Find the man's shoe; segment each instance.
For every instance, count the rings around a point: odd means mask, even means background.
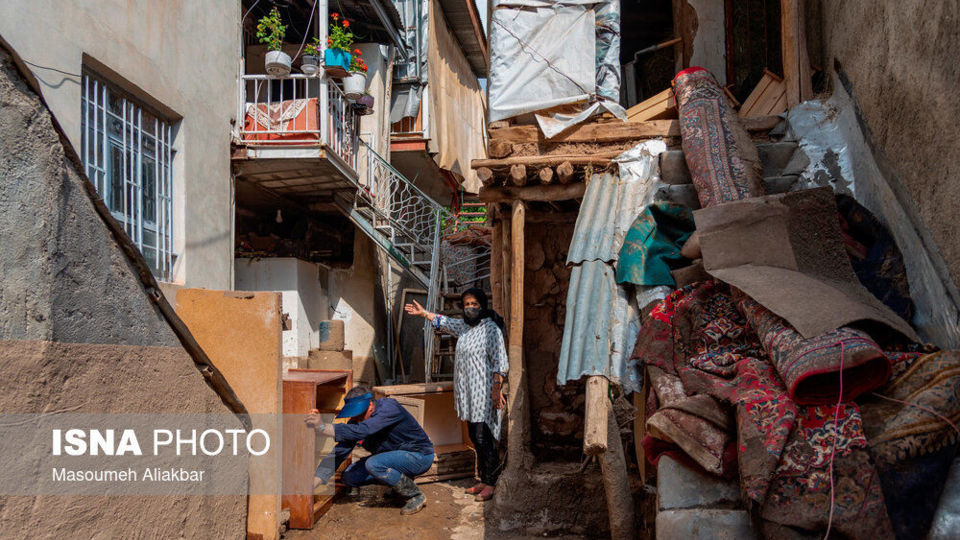
[[[483,490],[485,486],[482,482],[478,482],[472,487],[465,490],[465,493],[473,495],[479,494]]]
[[[398,494],[406,499],[406,503],[401,511],[402,516],[416,513],[424,508],[426,501],[426,497],[415,483],[407,475],[402,475],[400,480],[393,488]]]
[[[494,487],[488,485],[480,492],[475,496],[475,501],[482,502],[487,501],[493,498],[495,491]]]

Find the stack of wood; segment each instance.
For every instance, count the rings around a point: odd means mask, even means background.
[[[666,140],[669,147],[679,147],[679,121],[673,118],[641,121],[596,121],[576,126],[548,141],[536,125],[511,125],[505,122],[496,122],[490,125],[488,151],[490,158],[473,160],[472,165],[483,185],[478,197],[485,203],[506,202],[518,199],[537,201],[568,200],[582,197],[585,190],[585,170],[591,167],[594,171],[611,166],[613,159],[643,140],[662,138]],[[768,132],[780,122],[779,117],[762,116],[745,119],[747,130],[755,134]]]
[[[781,114],[787,110],[787,102],[786,87],[782,78],[768,70],[764,70],[764,74],[760,81],[740,108],[739,114],[740,118],[749,118]]]

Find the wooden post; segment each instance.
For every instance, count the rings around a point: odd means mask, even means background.
[[[523,164],[515,164],[510,166],[509,176],[512,183],[517,186],[524,186],[527,180],[526,175],[526,166]]]
[[[549,167],[544,167],[538,171],[538,177],[541,184],[546,185],[550,184],[553,178],[554,174],[553,170]]]
[[[602,376],[590,376],[587,380],[586,389],[584,435],[584,454],[589,455],[600,455],[607,451],[608,430],[608,392],[609,384],[607,379]]]
[[[574,169],[572,165],[569,161],[565,161],[557,167],[556,171],[558,178],[559,183],[564,184],[569,184],[573,178],[574,173]]]
[[[804,25],[803,8],[800,0],[781,0],[781,47],[787,103],[788,108],[792,108],[803,100],[812,98],[812,84],[807,51]]]
[[[629,540],[635,538],[634,527],[634,506],[619,428],[609,400],[605,400],[607,415],[607,451],[601,454],[599,458],[604,484],[612,540]]]
[[[530,437],[528,408],[526,386],[526,373],[523,356],[524,286],[525,244],[525,202],[517,200],[513,202],[511,224],[511,249],[510,316],[508,353],[509,361],[509,414],[508,459],[513,467],[524,467]]]
[[[492,218],[493,225],[490,267],[490,277],[493,306],[493,309],[499,313],[504,313],[503,303],[504,295],[503,279],[502,252],[500,248],[503,242],[503,231],[504,223],[498,210],[498,204],[492,204],[490,213]]]

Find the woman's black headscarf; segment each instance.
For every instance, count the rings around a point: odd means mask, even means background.
[[[488,307],[488,299],[484,291],[478,288],[472,288],[465,291],[461,294],[461,303],[467,295],[472,296],[479,302],[481,309],[480,314],[476,317],[468,317],[464,316],[464,321],[471,326],[475,326],[481,322],[484,318],[491,318],[504,333],[505,327],[504,319],[496,312]]]

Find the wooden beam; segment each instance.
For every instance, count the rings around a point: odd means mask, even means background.
[[[509,399],[508,416],[509,426],[508,449],[508,461],[521,468],[527,460],[529,435],[529,407],[526,386],[526,374],[523,355],[524,289],[525,253],[525,218],[526,206],[524,201],[513,201],[512,209],[510,242],[511,248],[510,315],[508,355],[509,363]]]
[[[812,84],[807,50],[804,24],[803,5],[799,0],[781,0],[781,46],[787,107],[791,108],[804,100],[812,98]]]
[[[583,451],[587,456],[599,455],[607,451],[608,407],[608,396],[609,382],[604,376],[589,376],[586,385],[585,414]]]
[[[582,198],[585,192],[586,185],[582,183],[566,184],[556,184],[545,186],[540,185],[523,187],[510,186],[481,188],[479,194],[480,200],[485,203],[508,202],[519,200],[526,201],[550,201],[569,200]]]
[[[605,408],[607,412],[607,450],[599,456],[604,485],[611,536],[612,540],[631,540],[636,537],[634,527],[634,505],[630,487],[628,473],[618,425],[609,400],[605,400]]]
[[[568,161],[563,161],[556,169],[559,184],[566,184],[570,183],[573,178],[574,170],[572,164]]]
[[[546,167],[538,170],[538,176],[539,180],[542,185],[547,185],[551,183],[554,176],[554,171],[550,167]]]
[[[482,183],[483,187],[491,186],[494,182],[494,175],[492,170],[485,167],[481,167],[476,170],[478,177]]]
[[[665,137],[680,137],[679,120],[670,120],[654,120],[643,122],[623,122],[617,121],[602,123],[594,122],[580,125],[551,139],[545,139],[536,125],[519,125],[489,130],[490,140],[496,139],[514,144],[535,143],[607,143]],[[758,118],[744,124],[748,131],[767,131],[777,124],[776,120]]]
[[[503,158],[509,156],[513,150],[512,144],[506,141],[498,139],[491,139],[488,144],[488,155],[493,158]]]
[[[512,184],[516,186],[524,186],[527,181],[527,176],[526,165],[522,163],[514,163],[510,165],[509,176]]]

